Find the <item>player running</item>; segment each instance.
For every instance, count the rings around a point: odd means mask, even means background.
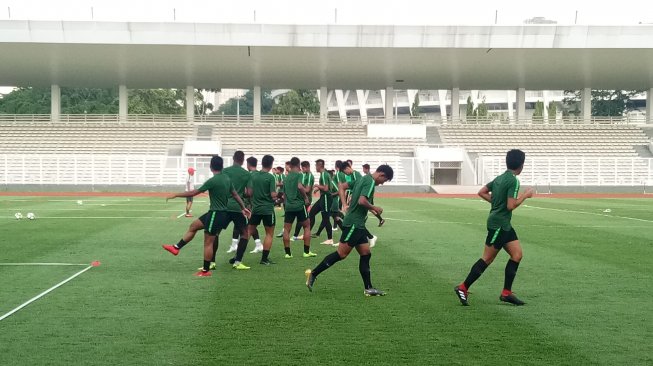
[[[262,256],[260,264],[267,265],[275,264],[268,259],[273,239],[275,223],[276,223],[274,208],[274,202],[277,198],[276,186],[274,176],[270,173],[274,160],[273,156],[269,155],[265,155],[262,159],[262,170],[253,174],[247,191],[251,194],[252,210],[252,215],[249,224],[249,229],[250,233],[255,232],[258,225],[262,222],[265,229],[265,236],[262,247]]]

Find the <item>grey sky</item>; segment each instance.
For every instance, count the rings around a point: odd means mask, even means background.
[[[492,1],[474,0],[457,1],[425,0],[398,1],[344,0],[317,1],[313,0],[250,0],[246,2],[215,0],[159,0],[155,2],[139,0],[0,0],[0,19],[70,20],[127,21],[158,21],[241,23],[257,22],[262,23],[324,24],[378,24],[460,25],[467,24],[495,24],[495,11],[498,11],[497,24],[512,25],[521,24],[524,19],[540,16],[555,20],[560,24],[621,25],[653,22],[653,1],[634,0],[602,6],[600,2],[592,1],[564,0],[535,1],[497,0]],[[620,8],[615,4],[624,4]]]

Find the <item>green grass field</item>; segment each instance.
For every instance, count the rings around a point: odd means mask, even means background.
[[[376,199],[385,210],[386,226],[376,229],[376,218],[369,218],[371,230],[380,237],[372,256],[372,278],[375,285],[389,294],[381,298],[364,298],[356,253],[320,276],[312,294],[304,286],[304,269],[313,267],[334,248],[319,245],[325,234],[314,243],[318,258],[301,258],[301,243],[292,245],[296,258],[284,261],[281,240],[275,238],[271,258],[279,264],[269,267],[259,266],[259,255],[245,255],[245,263],[253,267],[248,271],[235,271],[226,263],[230,232],[222,235],[217,269],[211,279],[192,276],[201,263],[201,241],[198,237],[176,257],[162,250],[161,243],[176,243],[191,221],[175,217],[182,212],[183,200],[166,202],[155,198],[87,197],[0,197],[0,264],[28,262],[101,263],[0,322],[0,365],[236,365],[249,364],[282,365],[345,364],[396,365],[503,364],[580,365],[653,365],[653,294],[651,287],[653,256],[653,201],[646,199],[532,199],[515,212],[513,222],[525,250],[513,290],[529,304],[517,308],[498,302],[507,255],[503,252],[470,291],[470,307],[461,307],[452,290],[482,253],[488,204],[476,199]],[[0,316],[85,267],[81,266],[0,266]],[[14,220],[14,212],[35,212],[37,220]],[[194,208],[198,214],[208,206],[205,198],[196,200]]]

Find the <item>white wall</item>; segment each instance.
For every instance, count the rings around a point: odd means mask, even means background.
[[[432,161],[441,162],[464,162],[465,150],[461,148],[442,148],[420,147],[416,147],[415,150],[415,157],[421,159],[427,159]]]
[[[426,138],[426,125],[385,124],[371,124],[367,126],[367,136],[375,138]]]
[[[222,150],[221,147],[221,143],[218,141],[185,141],[184,146],[182,151],[182,155],[221,155]]]

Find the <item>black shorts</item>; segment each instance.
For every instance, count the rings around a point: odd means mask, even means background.
[[[228,223],[228,216],[227,212],[223,211],[209,211],[200,217],[199,219],[203,224],[205,233],[212,235],[215,235],[226,227],[226,223]]]
[[[227,220],[224,226],[225,229],[231,221],[232,222],[234,223],[234,229],[241,232],[246,229],[246,228],[248,224],[248,219],[240,212],[227,212]]]
[[[252,214],[251,218],[249,221],[249,225],[257,226],[262,222],[265,227],[274,227],[276,223],[276,218],[274,213],[270,214]]]
[[[193,197],[186,197],[186,202],[188,202],[192,203],[193,201]]]
[[[292,224],[296,218],[298,223],[300,224],[307,220],[308,216],[307,212],[305,208],[301,209],[303,210],[295,211],[287,211],[285,212],[284,223],[288,223]]]
[[[511,230],[507,231],[500,229],[488,229],[488,234],[485,242],[486,246],[492,246],[497,249],[503,248],[507,243],[518,240],[518,237],[513,227]]]
[[[344,225],[342,232],[340,243],[347,243],[350,247],[354,247],[363,244],[367,244],[369,243],[367,235],[368,231],[364,228],[358,228],[354,226],[349,227]]]
[[[342,204],[339,196],[336,196],[331,199],[330,208],[330,213],[337,213],[341,211]]]

